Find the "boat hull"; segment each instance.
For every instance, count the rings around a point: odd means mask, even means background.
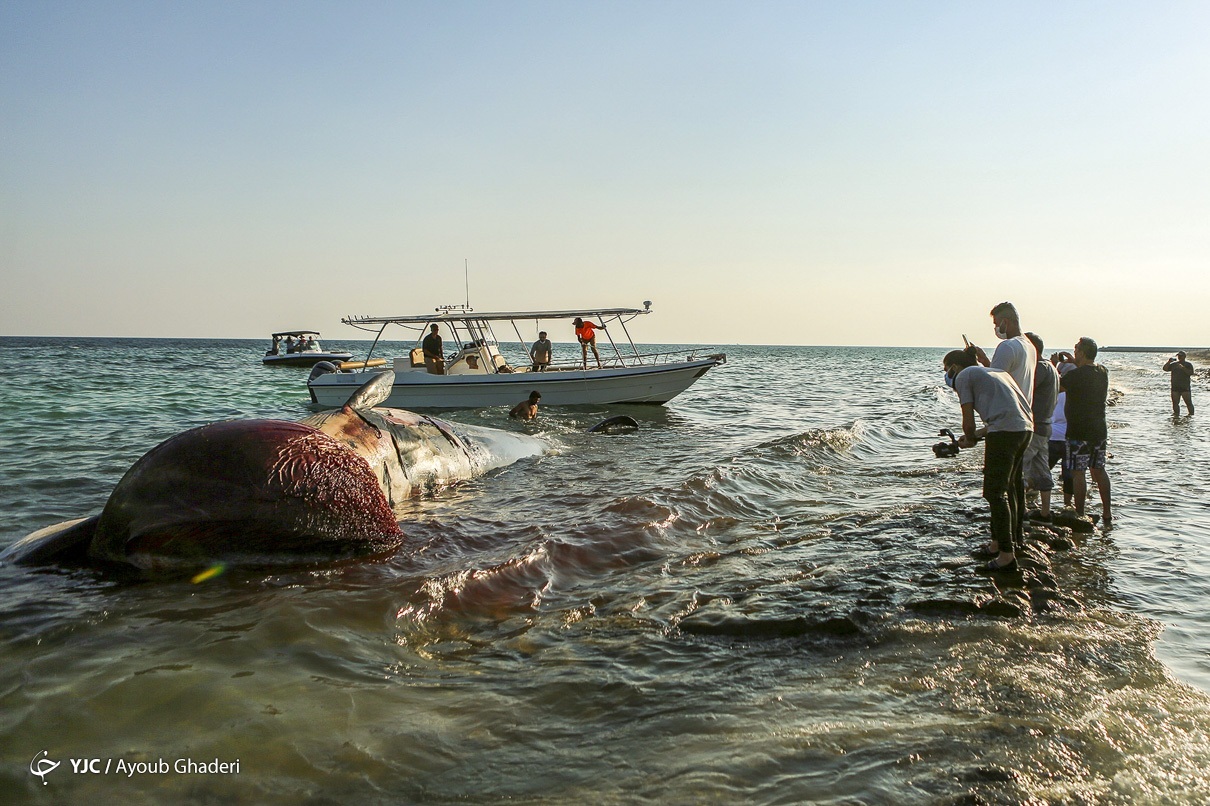
[[[305,352],[297,353],[264,356],[262,360],[265,366],[282,366],[311,367],[315,364],[322,361],[328,361],[333,363],[347,361],[352,358],[352,353],[342,352]]]
[[[394,408],[476,408],[514,405],[535,390],[541,393],[543,406],[637,403],[664,404],[685,390],[710,369],[722,362],[717,357],[675,363],[617,368],[493,374],[489,375],[433,375],[422,372],[397,373],[391,395],[382,405]],[[332,373],[313,378],[309,383],[313,403],[320,409],[341,407],[364,382],[364,373]]]

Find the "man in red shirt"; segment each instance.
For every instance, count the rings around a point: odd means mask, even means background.
[[[590,321],[586,322],[581,317],[576,317],[573,322],[576,335],[582,348],[583,367],[587,370],[587,351],[591,346],[598,368],[602,367],[600,358],[595,339],[595,329],[607,329],[603,324],[599,325]]]

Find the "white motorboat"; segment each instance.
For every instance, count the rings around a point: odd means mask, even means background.
[[[713,367],[725,362],[726,354],[641,353],[625,327],[633,318],[650,313],[650,302],[643,309],[613,308],[546,311],[478,313],[467,306],[447,306],[427,315],[380,317],[347,317],[341,322],[377,334],[368,355],[372,355],[387,329],[394,325],[419,334],[407,355],[396,357],[386,369],[394,369],[393,393],[383,405],[405,409],[513,406],[534,391],[540,392],[542,406],[633,403],[664,404],[682,392]],[[553,361],[536,372],[528,351],[544,320],[552,323],[548,329],[555,334],[568,333],[576,316],[604,325],[599,331],[600,368],[590,349],[585,362],[579,344],[555,346]],[[365,380],[363,372],[331,371],[316,367],[308,384],[313,403],[319,408],[335,408],[343,405]],[[426,362],[421,341],[434,324],[439,326],[444,344],[455,343],[456,350],[443,349],[444,367]],[[506,345],[503,353],[492,324],[511,322],[519,346]],[[533,328],[534,336],[528,339],[521,334],[521,323]]]
[[[318,340],[319,332],[306,330],[295,330],[271,334],[272,346],[261,359],[265,366],[299,366],[310,367],[321,361],[344,362],[352,358],[352,352],[332,352],[324,351]]]

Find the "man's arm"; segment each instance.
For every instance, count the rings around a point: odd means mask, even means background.
[[[975,413],[973,403],[964,403],[961,405],[962,411],[962,418],[963,422],[962,427],[963,435],[957,441],[960,447],[965,448],[973,447],[977,441],[979,435],[975,423]]]

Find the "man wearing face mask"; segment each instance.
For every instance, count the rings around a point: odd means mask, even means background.
[[[1024,546],[1022,520],[1024,509],[1023,456],[1034,432],[1031,408],[1018,385],[1005,370],[977,366],[974,349],[950,351],[943,359],[947,385],[957,392],[962,409],[963,435],[957,440],[960,447],[970,448],[985,434],[985,447],[983,477],[983,497],[988,501],[991,518],[991,541],[987,548],[993,558],[985,568],[992,572],[1013,572],[1018,571],[1015,550]],[[974,413],[979,413],[985,427],[976,429]]]
[[[990,361],[981,348],[975,347],[977,361],[983,366],[1007,371],[1016,382],[1028,403],[1032,406],[1035,372],[1038,356],[1035,347],[1022,332],[1017,311],[1011,302],[1001,302],[990,311],[996,336],[1001,340]]]

